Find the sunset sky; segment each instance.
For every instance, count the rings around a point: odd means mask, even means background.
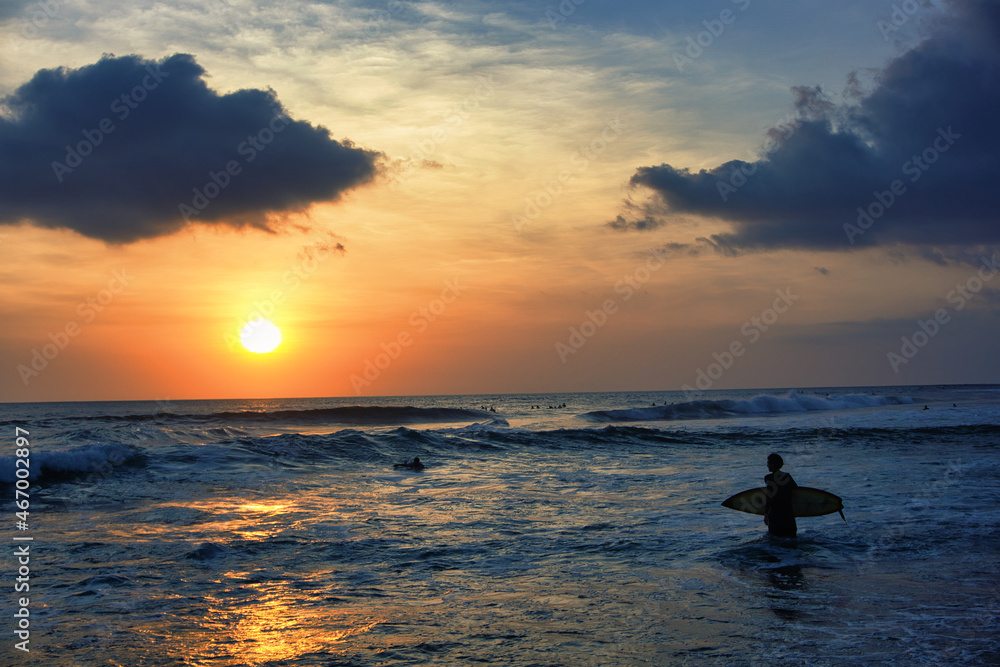
[[[0,401],[224,398],[637,390],[1000,382],[1000,265],[1000,168],[1000,5],[996,2],[727,0],[670,2],[428,2],[57,0],[0,5]],[[239,345],[240,329],[260,314],[281,328],[281,346],[259,355]]]

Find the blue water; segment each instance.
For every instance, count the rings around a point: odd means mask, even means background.
[[[14,649],[13,620],[2,629],[1,664],[76,665],[355,665],[488,663],[506,665],[1000,665],[1000,386],[958,386],[708,392],[691,399],[680,392],[0,405],[0,428],[13,454],[15,426],[30,433],[30,529],[18,532],[10,501],[8,538],[31,535],[30,655]],[[780,452],[797,483],[843,496],[848,524],[836,515],[800,519],[797,541],[768,539],[760,517],[723,509],[722,499],[763,482],[769,452]],[[15,456],[0,457],[1,493],[14,500]],[[421,473],[392,467],[415,455],[427,464]],[[4,561],[9,581],[16,568],[10,555]]]

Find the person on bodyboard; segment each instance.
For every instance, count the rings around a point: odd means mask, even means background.
[[[409,461],[402,463],[394,464],[394,468],[403,468],[415,471],[420,471],[424,469],[424,466],[418,457],[414,457],[413,461]]]
[[[798,486],[790,474],[781,470],[783,463],[782,457],[776,453],[771,453],[767,459],[767,466],[770,472],[764,478],[766,489],[766,498],[764,520],[770,535],[778,537],[797,537],[797,527],[792,506],[792,490]]]

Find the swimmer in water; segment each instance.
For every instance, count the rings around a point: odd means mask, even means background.
[[[409,461],[402,463],[394,464],[394,468],[403,468],[416,471],[420,471],[424,469],[424,465],[420,461],[419,457],[414,457],[413,461]]]

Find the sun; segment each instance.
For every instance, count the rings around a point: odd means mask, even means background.
[[[247,323],[240,333],[240,340],[243,346],[249,351],[260,354],[272,352],[281,343],[282,337],[280,329],[267,319],[257,319]]]

